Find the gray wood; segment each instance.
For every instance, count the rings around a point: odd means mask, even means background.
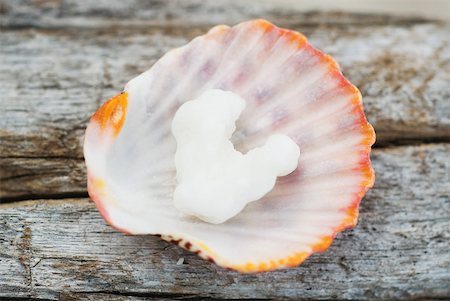
[[[46,200],[4,204],[0,208],[0,297],[27,297],[70,300],[94,300],[105,299],[122,300],[151,298],[206,297],[217,298],[358,299],[444,299],[450,297],[450,237],[449,233],[450,223],[450,144],[429,144],[425,145],[387,148],[374,151],[373,160],[377,176],[376,185],[362,202],[359,224],[356,228],[339,235],[328,251],[310,257],[305,264],[297,268],[253,275],[244,275],[222,269],[153,236],[131,236],[120,233],[104,224],[92,202],[85,199]],[[184,264],[177,265],[178,258],[184,258]]]
[[[327,12],[303,12],[291,1],[179,0],[0,0],[0,204],[0,232],[0,301],[27,298],[46,300],[133,300],[208,298],[339,299],[450,299],[450,100],[450,24],[416,18]],[[341,65],[346,76],[361,89],[368,118],[377,131],[379,148],[374,151],[373,160],[377,175],[375,187],[362,202],[359,226],[340,235],[326,253],[313,255],[300,268],[253,275],[242,275],[219,268],[186,251],[151,236],[126,236],[105,225],[94,206],[87,198],[85,169],[82,154],[82,137],[90,115],[106,100],[119,92],[127,81],[148,68],[169,49],[180,46],[217,23],[234,24],[251,18],[265,18],[280,25],[306,33],[313,45],[334,56]],[[176,265],[180,258],[184,258],[184,264]]]
[[[255,0],[251,1],[233,0],[148,0],[144,1],[136,0],[57,0],[38,1],[22,0],[0,0],[0,25],[20,28],[29,26],[51,28],[58,27],[74,27],[93,28],[117,26],[139,27],[158,26],[183,26],[195,24],[200,24],[209,26],[219,23],[235,23],[254,18],[265,18],[275,22],[286,24],[303,24],[308,26],[322,24],[346,25],[373,24],[407,24],[426,21],[416,17],[392,17],[387,15],[365,14],[352,14],[336,12],[305,12],[303,7],[294,0],[288,1],[279,1]]]
[[[85,127],[92,113],[105,101],[119,92],[127,81],[150,67],[161,55],[170,49],[184,44],[194,37],[205,32],[207,28],[199,24],[188,27],[174,27],[168,26],[130,29],[123,27],[100,29],[12,29],[8,27],[0,33],[0,82],[0,104],[2,108],[0,122],[0,201],[25,199],[31,196],[68,195],[85,192],[85,173],[82,160],[82,139]],[[449,25],[430,22],[382,25],[362,22],[357,26],[328,26],[292,25],[308,35],[312,44],[333,55],[340,63],[349,79],[361,88],[368,118],[377,131],[378,145],[405,143],[409,140],[426,141],[450,141],[450,135],[450,29]]]

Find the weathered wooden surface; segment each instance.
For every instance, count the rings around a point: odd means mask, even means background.
[[[103,29],[12,29],[8,27],[0,33],[1,40],[0,89],[2,112],[0,123],[0,174],[1,182],[0,199],[25,199],[33,195],[58,195],[80,193],[85,190],[85,176],[82,155],[82,139],[86,123],[91,115],[103,102],[120,91],[128,80],[147,69],[167,50],[184,44],[197,35],[204,33],[208,29],[202,25],[194,24],[188,27],[164,26],[128,29],[123,27]],[[361,21],[356,17],[352,17],[362,23],[357,26],[312,25],[292,25],[307,34],[314,45],[335,56],[343,68],[344,72],[362,91],[367,115],[377,132],[378,145],[405,143],[409,140],[424,141],[450,141],[450,25],[421,21],[417,23],[384,25]],[[320,14],[316,16],[316,23],[325,18]],[[39,160],[44,164],[33,164]]]
[[[27,0],[0,0],[0,7],[1,25],[16,27],[43,27],[48,28],[73,27],[94,28],[115,26],[142,27],[166,25],[181,27],[192,24],[198,24],[210,26],[219,23],[237,23],[244,20],[264,17],[278,23],[303,24],[308,26],[326,23],[338,25],[379,24],[408,24],[425,21],[421,18],[407,17],[393,17],[386,15],[365,14],[357,15],[337,12],[333,13],[305,12],[295,2],[262,0],[251,1],[233,0],[149,0],[145,1],[135,0]]]
[[[391,299],[404,298],[421,299],[450,297],[450,235],[449,231],[450,209],[450,144],[430,144],[425,146],[399,147],[375,150],[373,156],[374,166],[378,176],[375,188],[370,191],[361,206],[360,222],[356,228],[339,236],[327,253],[312,256],[305,264],[298,268],[254,275],[243,275],[222,269],[205,261],[190,253],[151,236],[126,236],[105,225],[93,204],[86,199],[49,200],[8,204],[0,206],[0,246],[1,250],[0,273],[3,277],[0,281],[0,296],[74,299],[94,298],[96,293],[129,295],[155,297],[268,298],[288,298]],[[185,259],[182,265],[176,264],[180,257]]]
[[[336,13],[305,13],[274,1],[250,2],[244,1],[106,0],[0,0],[0,191],[0,237],[0,300],[27,298],[71,300],[130,300],[190,298],[385,299],[450,299],[450,24],[414,18]],[[127,81],[148,68],[167,50],[184,44],[217,23],[233,24],[247,19],[260,17],[305,33],[315,46],[334,56],[340,63],[346,76],[361,89],[368,118],[377,131],[377,148],[372,155],[377,176],[375,187],[362,202],[360,221],[356,229],[341,234],[326,253],[313,256],[300,268],[255,275],[243,275],[223,270],[157,238],[125,236],[105,225],[91,202],[86,198],[85,171],[82,155],[82,138],[88,118],[105,100],[119,92]],[[177,265],[178,258],[184,258],[184,264]]]

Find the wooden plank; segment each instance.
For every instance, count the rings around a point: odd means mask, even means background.
[[[152,27],[147,29],[51,30],[5,30],[1,32],[0,95],[1,110],[0,127],[0,199],[5,200],[19,199],[31,195],[41,196],[85,191],[85,177],[82,159],[82,139],[85,127],[90,116],[103,102],[120,91],[128,80],[148,68],[167,50],[184,44],[205,31],[205,27],[174,28],[170,27]],[[295,28],[306,33],[314,45],[333,55],[341,64],[345,73],[362,91],[368,117],[378,133],[378,143],[385,144],[410,139],[417,140],[448,141],[450,137],[450,85],[450,38],[448,25],[430,23],[416,25],[406,28],[401,26],[321,27],[296,26]]]
[[[305,264],[297,268],[253,275],[243,275],[222,269],[153,236],[126,236],[105,225],[93,204],[86,199],[32,201],[0,205],[0,297],[26,297],[75,300],[96,300],[101,297],[123,300],[122,296],[131,296],[138,300],[145,297],[173,299],[177,297],[308,299],[429,299],[450,298],[450,236],[448,231],[450,223],[450,163],[448,159],[450,144],[430,144],[426,145],[389,148],[374,151],[373,161],[377,176],[376,184],[361,204],[360,220],[357,227],[340,235],[326,253],[312,256]],[[180,258],[184,258],[184,264],[176,264]]]
[[[55,158],[13,158],[0,158],[0,167],[2,176],[0,185],[2,192],[1,196],[8,201],[25,200],[29,199],[46,198],[79,197],[83,197],[87,196],[86,187],[86,171],[84,161],[80,159],[55,157]]]
[[[101,27],[105,28],[121,26],[144,28],[150,26],[175,26],[204,25],[209,26],[221,23],[238,23],[248,19],[263,18],[286,25],[301,24],[308,26],[322,24],[346,25],[403,24],[418,23],[426,21],[417,17],[405,17],[376,14],[359,14],[353,13],[306,11],[308,5],[295,1],[273,1],[255,0],[250,2],[238,0],[149,0],[145,1],[129,0],[86,0],[82,1],[72,0],[53,0],[41,1],[19,0],[1,0],[0,5],[0,25],[11,27],[26,27],[30,26],[44,28],[79,27],[97,28]]]

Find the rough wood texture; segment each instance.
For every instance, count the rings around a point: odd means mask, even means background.
[[[85,127],[90,116],[103,102],[120,91],[128,80],[147,69],[167,50],[184,44],[197,35],[204,33],[208,27],[193,25],[187,28],[175,27],[156,27],[128,29],[120,27],[113,29],[28,29],[14,30],[6,28],[0,35],[1,42],[0,89],[2,111],[0,121],[0,199],[24,199],[31,195],[71,194],[85,191],[85,175],[82,160],[82,139]],[[407,140],[450,141],[450,133],[450,43],[449,26],[432,22],[408,25],[375,25],[361,22],[359,26],[321,26],[297,25],[293,27],[307,34],[314,45],[333,55],[341,64],[345,73],[362,91],[368,118],[377,131],[378,144],[398,143]],[[40,160],[46,164],[29,164]]]
[[[337,12],[330,13],[312,12],[304,12],[301,5],[297,5],[296,0],[286,1],[254,0],[250,2],[238,0],[149,0],[145,1],[135,0],[86,0],[82,1],[74,0],[0,0],[0,25],[15,27],[75,27],[94,28],[116,26],[146,27],[157,25],[184,26],[193,24],[212,25],[219,23],[237,23],[244,20],[263,17],[278,23],[289,24],[302,24],[310,26],[320,24],[348,25],[369,24],[408,24],[426,21],[420,18],[404,17],[392,17],[387,15],[361,14],[349,14]]]
[[[132,300],[210,298],[313,299],[450,299],[450,99],[450,25],[428,20],[387,16],[321,12],[301,12],[299,8],[274,1],[210,0],[85,0],[0,0],[0,202],[8,202],[0,206],[0,300]],[[255,275],[243,275],[223,270],[191,254],[151,236],[126,236],[105,225],[92,203],[86,198],[85,171],[82,155],[82,138],[88,118],[103,102],[120,91],[127,81],[148,68],[167,50],[184,44],[217,23],[233,24],[250,18],[265,18],[277,24],[304,32],[315,46],[334,56],[342,66],[347,77],[361,89],[368,118],[378,132],[378,149],[374,150],[373,161],[377,176],[375,187],[362,202],[360,220],[356,229],[340,234],[327,253],[314,255],[300,268]],[[179,258],[184,258],[184,263],[177,265]],[[412,143],[416,146],[398,146]]]
[[[112,297],[121,301],[123,296],[148,297],[275,298],[307,299],[311,298],[368,299],[428,299],[450,297],[450,236],[448,230],[450,218],[450,166],[448,159],[450,144],[432,144],[423,146],[389,148],[375,151],[373,157],[374,165],[378,176],[375,188],[369,192],[362,204],[359,224],[355,229],[341,234],[326,253],[312,256],[305,264],[298,268],[254,275],[244,275],[224,270],[153,236],[126,236],[106,226],[91,202],[86,199],[47,200],[4,205],[0,206],[0,280],[0,297],[28,297],[73,300],[94,300]],[[178,258],[184,258],[184,264],[177,265]]]

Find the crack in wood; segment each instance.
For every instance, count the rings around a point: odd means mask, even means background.
[[[7,296],[5,297],[0,297],[0,301],[55,301],[55,299],[40,298],[32,297],[21,297],[11,296]]]
[[[450,131],[448,137],[436,136],[438,137],[420,137],[402,138],[388,139],[381,141],[375,143],[372,147],[374,149],[382,149],[396,147],[411,146],[428,145],[439,144],[443,144],[450,143]]]
[[[52,200],[66,199],[77,198],[85,198],[89,197],[87,191],[76,191],[74,192],[55,193],[43,194],[28,194],[16,196],[4,196],[0,198],[0,204],[20,202],[26,201],[41,200],[47,200],[45,199]]]
[[[33,279],[31,263],[33,257],[31,244],[32,242],[32,231],[29,226],[25,226],[22,231],[22,233],[17,243],[18,249],[20,254],[18,258],[20,262],[25,270],[27,285],[30,293],[32,293],[33,287]]]

